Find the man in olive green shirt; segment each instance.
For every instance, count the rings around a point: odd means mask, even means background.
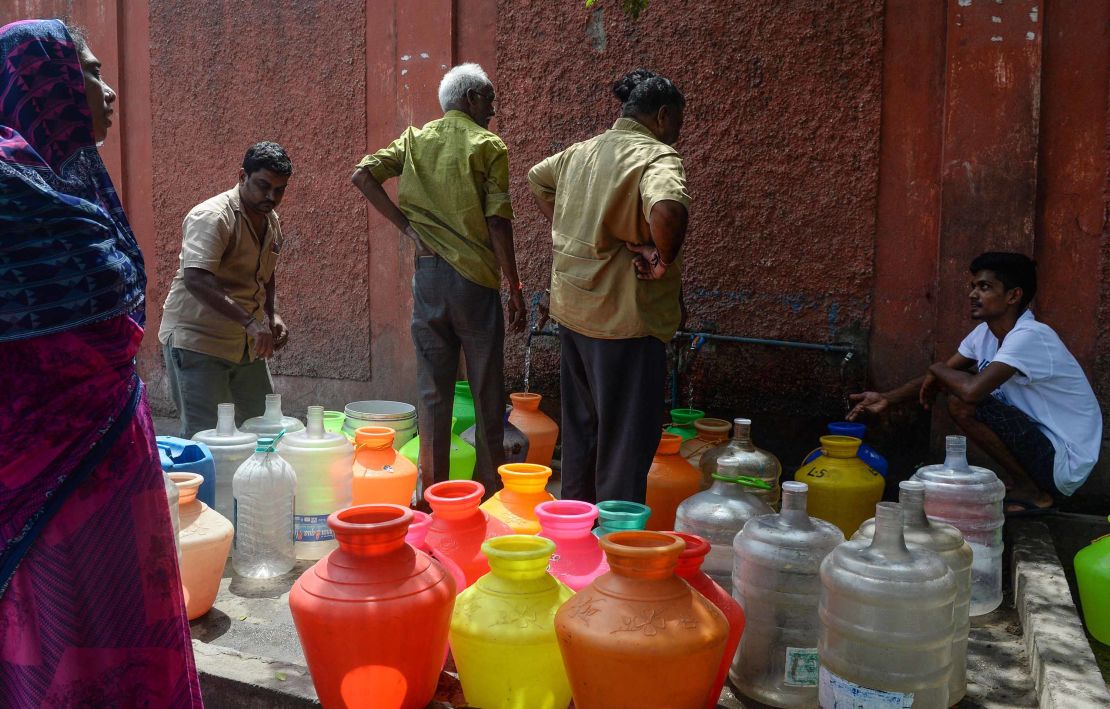
[[[490,494],[501,486],[495,470],[504,463],[503,442],[505,395],[503,377],[504,317],[501,310],[500,285],[503,273],[510,288],[507,310],[510,327],[519,332],[525,327],[526,313],[515,263],[506,145],[487,126],[495,113],[493,85],[477,64],[463,64],[448,71],[439,87],[439,101],[446,115],[419,128],[409,127],[395,142],[359,161],[352,179],[374,208],[414,242],[417,257],[413,285],[414,308],[411,329],[417,357],[421,481],[426,486],[448,478],[451,419],[455,376],[461,346],[475,402],[477,463],[474,474]],[[391,177],[399,177],[396,205],[380,184]]]
[[[665,346],[673,337],[680,321],[681,263],[678,256],[685,234],[689,201],[681,158],[671,145],[678,139],[685,100],[671,81],[645,70],[635,70],[616,83],[614,92],[622,103],[622,115],[609,131],[543,160],[529,171],[529,184],[541,212],[552,221],[553,258],[550,291],[550,316],[561,325],[562,497],[594,502],[616,499],[644,503],[648,470],[659,442],[662,425],[666,363]]]

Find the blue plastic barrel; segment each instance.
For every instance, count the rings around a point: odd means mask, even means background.
[[[159,436],[156,438],[162,470],[167,473],[184,472],[200,474],[204,479],[196,498],[215,509],[216,472],[214,460],[211,451],[204,443],[170,436]]]

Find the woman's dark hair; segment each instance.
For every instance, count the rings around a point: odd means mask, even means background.
[[[87,32],[85,28],[72,22],[68,19],[62,19],[68,33],[73,41],[78,53],[81,54],[87,46]]]
[[[265,169],[281,176],[289,176],[293,174],[293,169],[290,158],[282,147],[275,142],[263,141],[254,144],[248,148],[243,161],[243,170],[249,175],[260,169]]]
[[[667,78],[645,69],[635,69],[613,84],[613,93],[622,104],[622,116],[628,117],[654,113],[663,106],[675,106],[682,109],[685,105],[685,100],[681,91]]]
[[[1023,290],[1020,306],[1024,309],[1033,299],[1037,290],[1036,262],[1024,254],[1009,252],[986,252],[975,258],[969,266],[970,273],[974,275],[980,271],[991,271],[1007,291],[1019,287]]]

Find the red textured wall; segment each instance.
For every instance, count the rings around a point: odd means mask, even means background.
[[[865,344],[870,318],[880,127],[882,22],[881,1],[698,3],[653,2],[636,23],[608,2],[589,13],[575,0],[539,3],[499,2],[500,124],[511,151],[518,251],[527,288],[544,289],[550,262],[550,233],[532,205],[525,178],[528,167],[553,152],[603,131],[620,113],[610,89],[613,80],[640,65],[667,75],[682,89],[688,100],[682,138],[677,146],[683,156],[693,201],[685,250],[684,289],[689,328],[741,336]],[[839,406],[846,391],[841,356],[744,345],[721,345],[702,351],[682,384],[683,405],[692,384],[693,404],[734,413],[829,411]],[[532,380],[540,392],[557,392],[554,344],[539,343]],[[511,377],[519,379],[522,357],[517,341],[507,349]],[[849,379],[858,381],[858,366],[848,365]]]

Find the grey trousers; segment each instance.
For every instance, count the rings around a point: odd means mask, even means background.
[[[505,462],[503,447],[505,396],[503,376],[504,317],[499,291],[474,284],[462,276],[448,263],[438,256],[417,257],[412,289],[414,302],[411,332],[417,356],[418,422],[420,441],[419,465],[423,487],[448,479],[452,407],[460,347],[465,355],[466,373],[473,393],[476,423],[476,464],[474,479],[483,484],[488,495],[501,488],[497,468]]]
[[[666,350],[662,341],[653,337],[608,340],[589,337],[560,327],[561,354],[562,478],[561,497],[594,503],[608,500],[645,501],[647,475],[660,440],[664,413],[664,392],[666,373]]]
[[[236,425],[249,418],[263,415],[265,408],[265,396],[273,392],[273,384],[266,360],[261,358],[251,361],[245,352],[242,361],[236,363],[217,357],[175,347],[171,336],[163,346],[163,353],[172,397],[178,411],[181,424],[178,436],[188,439],[198,432],[216,427],[218,403],[235,403]]]

